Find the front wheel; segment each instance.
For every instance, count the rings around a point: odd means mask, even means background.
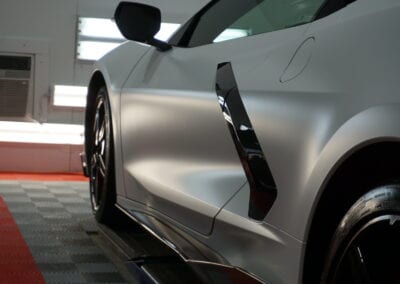
[[[91,118],[92,124],[90,137],[89,146],[90,151],[89,158],[90,188],[90,196],[93,212],[98,222],[105,223],[110,223],[114,216],[116,211],[114,204],[116,200],[115,189],[114,159],[113,152],[113,142],[110,107],[106,88],[102,86],[97,93],[94,108],[93,117]]]
[[[322,283],[326,284],[347,283],[373,284],[377,283],[394,284],[400,284],[400,185],[388,185],[374,189],[363,196],[351,207],[342,220],[337,229],[332,240],[322,276]]]

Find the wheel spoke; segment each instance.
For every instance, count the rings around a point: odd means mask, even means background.
[[[100,141],[104,139],[105,122],[104,115],[104,107],[103,102],[101,99],[98,103],[96,108],[94,121],[93,128],[94,146],[97,147],[100,143]]]
[[[349,258],[351,267],[351,271],[353,276],[353,278],[355,281],[354,283],[372,284],[373,282],[369,273],[366,265],[366,261],[364,257],[360,246],[355,246],[351,248],[350,249],[349,254]]]
[[[104,140],[103,140],[101,144],[99,146],[99,155],[104,156],[105,156],[106,144]]]
[[[98,142],[100,145],[103,140],[104,142],[105,137],[105,121],[103,118],[103,120],[100,127],[98,131],[98,135],[97,138],[98,136],[97,140],[98,138]]]
[[[98,145],[98,138],[99,134],[98,136],[99,128],[99,115],[98,111],[96,111],[94,123],[93,128],[93,134],[94,146],[97,147]]]
[[[106,167],[105,162],[102,155],[98,155],[98,169],[103,178],[107,177],[106,176]]]
[[[93,197],[94,195],[95,204],[97,204],[98,198],[98,173],[97,166],[94,170],[93,185]]]
[[[96,207],[97,201],[97,196],[98,182],[97,165],[96,154],[93,154],[90,163],[91,166],[90,171],[90,184],[91,198],[93,206],[94,207]]]

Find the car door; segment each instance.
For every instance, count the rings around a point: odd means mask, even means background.
[[[249,175],[245,172],[234,133],[229,128],[229,118],[223,110],[224,104],[216,94],[217,68],[224,63],[230,65],[234,75],[225,80],[236,80],[245,111],[254,96],[268,98],[268,94],[279,89],[279,80],[296,50],[304,40],[303,35],[307,27],[306,23],[310,22],[322,0],[247,0],[222,0],[213,1],[191,19],[170,41],[176,46],[171,50],[163,53],[152,47],[134,69],[127,81],[121,94],[121,133],[124,169],[124,179],[128,198],[148,209],[155,210],[200,233],[210,234],[214,218],[227,201],[247,182]],[[269,149],[262,149],[267,157]]]

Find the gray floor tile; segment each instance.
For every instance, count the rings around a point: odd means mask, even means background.
[[[93,216],[90,204],[88,182],[60,182],[0,181],[0,194],[4,199],[38,266],[41,271],[46,283],[124,283],[124,279],[120,275],[114,265],[105,255],[101,248],[94,243],[90,236],[98,233],[98,228]],[[3,225],[2,229],[7,230]]]

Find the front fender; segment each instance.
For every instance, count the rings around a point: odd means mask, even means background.
[[[300,238],[305,240],[313,218],[312,217],[324,190],[330,179],[335,172],[346,159],[361,148],[380,142],[387,142],[400,141],[400,104],[391,104],[372,107],[365,110],[354,116],[341,126],[326,144],[322,151],[306,184],[300,193],[303,197],[298,207],[299,211],[293,214],[299,214],[304,216],[304,218],[298,218],[306,222],[301,224],[297,223],[295,230]]]
[[[103,79],[108,92],[111,110],[114,146],[115,170],[116,187],[117,195],[126,196],[123,181],[122,155],[120,121],[120,95],[125,82],[134,69],[137,64],[150,48],[149,46],[144,45],[134,42],[126,42],[105,56],[95,63],[91,79],[90,86],[92,85],[94,80],[98,80],[99,77]],[[89,89],[88,107],[91,105],[89,101],[94,98],[95,93]]]

